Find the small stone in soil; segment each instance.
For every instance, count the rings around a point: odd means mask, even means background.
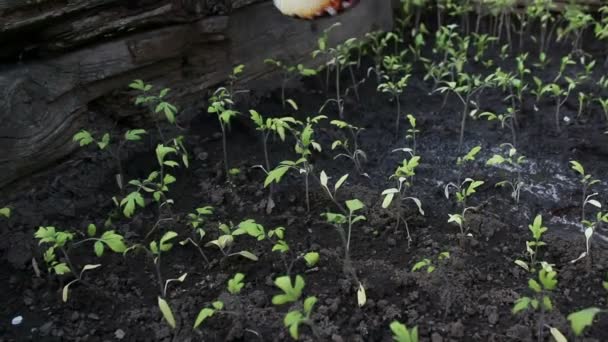
[[[124,331],[121,329],[117,329],[114,334],[115,336],[118,340],[122,340],[125,336],[126,335]]]

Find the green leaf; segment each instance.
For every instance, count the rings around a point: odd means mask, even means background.
[[[585,172],[583,167],[579,162],[575,161],[570,161],[571,167],[571,168],[577,172],[582,176],[585,176]]]
[[[315,252],[309,252],[304,255],[304,258],[308,267],[314,267],[318,262],[320,257],[319,253]]]
[[[179,235],[176,232],[170,231],[166,233],[165,233],[161,239],[159,245],[160,251],[164,252],[168,251],[172,248],[173,244],[169,242],[173,239]]]
[[[407,326],[397,321],[393,321],[390,325],[390,328],[393,334],[394,341],[399,342],[418,342],[418,332],[417,327],[412,328],[411,330],[407,328]]]
[[[101,241],[107,245],[113,252],[118,253],[123,253],[127,248],[123,240],[123,236],[118,234],[113,231],[107,231],[100,237]]]
[[[351,214],[363,208],[364,206],[363,202],[357,199],[353,199],[345,202],[347,207],[349,210]]]
[[[7,207],[3,207],[5,208],[0,208],[0,216],[3,216],[7,218],[10,218],[11,214],[11,209]]]
[[[81,147],[84,146],[91,144],[94,140],[92,136],[89,132],[85,130],[81,130],[81,131],[75,134],[72,139],[74,142],[78,142]]]
[[[343,184],[347,179],[349,176],[349,174],[345,174],[336,182],[334,187],[334,191],[337,191]]]
[[[289,169],[291,167],[287,166],[280,166],[269,172],[266,178],[264,183],[264,187],[268,187],[273,182],[278,184],[282,178]]]
[[[572,313],[566,317],[570,321],[571,327],[574,332],[576,336],[580,336],[585,328],[592,325],[594,319],[597,314],[602,311],[598,308],[592,307],[576,312]]]
[[[535,292],[538,293],[542,292],[542,290],[541,286],[537,281],[533,279],[529,279],[528,284],[529,288]]]
[[[505,158],[499,155],[495,155],[489,159],[486,163],[486,165],[492,166],[499,165],[505,162]]]
[[[110,137],[109,133],[105,133],[102,138],[102,140],[97,143],[99,148],[102,150],[103,150],[109,145],[110,141]]]
[[[123,214],[128,218],[132,217],[135,211],[136,205],[137,205],[143,208],[145,203],[142,195],[138,192],[132,192],[125,197],[120,203],[123,208]]]
[[[174,329],[176,328],[176,322],[172,311],[166,300],[162,298],[159,295],[158,300],[158,305],[161,312],[163,316],[169,325]]]
[[[92,237],[96,235],[97,228],[95,224],[92,223],[88,225],[87,230],[87,235],[90,237]]]
[[[229,279],[228,284],[228,291],[232,294],[234,295],[240,293],[241,290],[244,285],[243,280],[245,276],[245,275],[241,273],[237,273],[232,279]]]
[[[208,308],[203,308],[199,313],[196,318],[193,328],[194,329],[198,328],[206,319],[211,317],[215,314],[215,310]]]
[[[551,335],[552,335],[556,342],[568,342],[567,338],[556,328],[552,327],[550,327],[549,326]]]
[[[516,314],[522,311],[527,309],[530,305],[530,298],[526,297],[521,297],[523,298],[520,298],[516,301],[512,311],[513,314]]]
[[[101,257],[103,255],[104,249],[104,244],[100,241],[96,241],[94,244],[94,251],[97,256],[97,257]]]
[[[137,129],[133,130],[128,130],[125,134],[125,139],[128,141],[136,141],[141,140],[141,135],[142,135],[146,134],[146,130],[142,129]]]
[[[241,251],[237,253],[235,253],[242,256],[250,260],[254,261],[258,261],[258,257],[252,253],[248,251]]]
[[[66,274],[71,273],[71,269],[68,267],[66,263],[59,263],[53,266],[53,268],[54,272],[58,275],[62,275]]]
[[[303,319],[302,314],[301,312],[297,311],[290,311],[292,312],[288,312],[284,318],[284,323],[285,327],[288,327],[290,334],[290,335],[294,340],[298,340],[299,338],[299,333],[298,329]]]
[[[312,312],[313,308],[317,301],[317,298],[313,296],[306,298],[303,304],[303,310],[307,317],[311,317],[310,316]]]
[[[286,101],[293,109],[297,111],[298,110],[298,106],[295,101],[291,99],[287,99]]]
[[[301,296],[302,291],[305,285],[304,280],[300,275],[296,275],[295,283],[292,284],[292,280],[290,276],[283,276],[279,277],[275,280],[274,284],[284,292],[283,294],[275,295],[272,299],[272,303],[275,305],[281,305],[290,302],[294,302],[298,300]]]
[[[386,209],[387,208],[389,207],[392,202],[394,198],[395,194],[399,192],[399,190],[395,188],[391,189],[388,189],[384,191],[383,191],[382,195],[384,195],[385,196],[383,201],[382,204],[382,208]]]

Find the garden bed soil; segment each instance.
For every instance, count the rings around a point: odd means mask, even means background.
[[[394,186],[389,177],[405,155],[390,151],[410,144],[393,138],[395,107],[384,95],[377,93],[375,82],[370,79],[360,88],[361,104],[349,98],[346,104],[345,119],[365,129],[359,142],[369,158],[363,167],[370,177],[359,176],[346,159],[335,160],[329,147],[338,131],[324,123],[316,136],[325,149],[314,156],[315,172],[325,171],[335,180],[347,172],[351,176],[338,194],[339,201],[357,198],[364,202],[367,220],[353,227],[352,260],[367,293],[367,305],[358,308],[355,290],[342,273],[342,249],[338,233],[322,221],[321,213],[336,209],[316,184],[311,189],[311,213],[306,213],[301,178],[292,175],[274,189],[276,206],[271,215],[265,213],[264,173],[253,166],[264,162],[258,133],[244,115],[232,125],[228,142],[231,165],[242,170],[232,183],[224,183],[219,125],[201,106],[199,115],[183,130],[192,158],[190,169],[178,171],[171,194],[179,220],[160,228],[186,235],[191,232],[183,217],[194,209],[207,205],[215,206],[215,214],[205,227],[211,237],[218,223],[254,219],[268,229],[285,226],[287,241],[295,252],[319,251],[321,258],[317,269],[309,270],[298,263],[293,272],[305,276],[304,294],[319,297],[313,318],[323,341],[391,341],[389,323],[394,320],[419,327],[422,341],[535,341],[536,318],[528,313],[514,315],[510,312],[517,297],[530,294],[527,285],[528,274],[513,261],[525,257],[525,241],[531,237],[527,226],[540,213],[549,230],[539,258],[556,265],[560,285],[552,294],[556,309],[547,315],[546,323],[568,332],[567,314],[589,306],[607,307],[608,295],[600,283],[608,277],[605,263],[608,253],[599,237],[594,240],[593,265],[588,270],[584,262],[569,264],[585,250],[585,241],[578,222],[580,193],[577,176],[569,167],[569,160],[579,160],[589,172],[603,181],[596,187],[601,203],[607,203],[608,138],[600,107],[593,104],[583,118],[576,118],[577,100],[573,95],[561,112],[571,120],[559,135],[553,131],[553,101],[543,100],[534,111],[533,96],[526,96],[526,109],[521,115],[517,149],[529,159],[522,174],[526,183],[519,205],[513,203],[507,190],[494,187],[507,171],[485,166],[485,161],[500,150],[499,145],[509,141],[509,134],[495,123],[470,119],[465,136],[465,150],[482,145],[478,159],[465,172],[464,176],[486,181],[471,203],[481,207],[469,217],[472,236],[461,246],[456,236],[459,227],[447,223],[448,215],[458,208],[444,196],[444,185],[457,179],[456,163],[461,103],[452,95],[442,110],[443,95],[429,94],[422,67],[416,64],[410,85],[402,99],[403,113],[415,114],[420,130],[417,153],[422,157],[411,193],[422,201],[425,217],[412,207],[407,210],[413,241],[409,247],[404,231],[394,232],[395,213],[381,208],[383,189]],[[0,333],[1,341],[151,341],[287,341],[289,337],[282,320],[289,306],[274,307],[269,300],[278,292],[272,281],[284,273],[283,263],[268,243],[245,237],[236,243],[260,256],[257,262],[234,257],[218,263],[220,253],[208,247],[205,252],[216,261],[208,269],[194,247],[178,245],[161,260],[165,278],[189,273],[184,283],[171,285],[167,296],[179,325],[172,331],[162,318],[157,305],[158,288],[152,261],[140,252],[123,257],[107,253],[98,261],[87,244],[71,251],[75,264],[100,263],[104,266],[85,275],[86,283],[73,285],[68,303],[61,302],[60,289],[66,280],[47,276],[33,233],[40,224],[83,232],[91,221],[101,226],[113,206],[111,198],[117,194],[111,158],[88,147],[49,171],[7,189],[3,198],[13,209],[13,218],[2,222],[0,277],[2,303]],[[154,136],[132,148],[123,162],[129,179],[147,176],[156,163],[153,153]],[[299,105],[298,118],[316,114],[326,98],[315,77],[287,92]],[[266,116],[282,116],[291,111],[281,108],[280,93],[258,94],[254,91],[238,105],[244,114],[253,107]],[[153,210],[143,210],[131,220],[121,219],[114,227],[132,243],[141,241],[155,221]],[[240,310],[242,316],[216,315],[194,332],[191,327],[198,311],[220,297],[229,308]],[[410,271],[414,263],[424,258],[432,258],[447,250],[451,257],[432,274]],[[270,145],[273,163],[294,158],[292,141],[282,143],[277,140]],[[481,104],[483,110],[498,112],[505,110],[500,91],[484,91]],[[226,281],[237,272],[244,272],[246,285],[237,300],[226,294]],[[600,319],[587,333],[594,341],[608,341],[608,320]],[[101,131],[114,127],[100,107],[93,108],[91,124]],[[550,51],[551,65],[541,76],[547,81],[556,73],[563,46]],[[32,269],[32,256],[43,270],[39,278]],[[303,341],[315,340],[306,327],[301,328]],[[120,122],[119,128],[139,127],[135,121]],[[11,326],[12,317],[24,316],[21,325]],[[484,67],[471,62],[471,72],[483,72]],[[590,43],[589,49],[600,61],[604,58]],[[606,72],[598,66],[594,74],[598,77]]]

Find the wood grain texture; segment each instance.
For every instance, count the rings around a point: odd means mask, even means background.
[[[322,30],[339,20],[345,23],[332,34],[336,42],[363,35],[373,29],[391,29],[392,13],[389,2],[364,1],[361,5],[339,17],[310,22],[282,16],[269,1],[245,0],[231,2],[194,0],[140,0],[135,8],[124,7],[126,2],[111,0],[62,0],[63,7],[58,8],[55,1],[49,0],[43,4],[11,9],[0,24],[0,39],[5,39],[10,47],[0,55],[6,62],[0,68],[0,151],[0,187],[44,168],[67,156],[78,146],[70,141],[74,133],[81,128],[90,104],[122,89],[132,80],[138,78],[172,89],[170,100],[183,107],[202,96],[205,90],[222,82],[234,65],[243,63],[248,65],[242,79],[252,87],[274,87],[274,83],[264,82],[275,70],[262,62],[266,58],[279,58],[294,62],[310,61],[310,55]]]

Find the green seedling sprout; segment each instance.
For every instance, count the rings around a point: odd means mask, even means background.
[[[332,144],[331,149],[335,150],[338,148],[342,149],[343,153],[337,154],[333,159],[344,158],[350,159],[353,163],[357,172],[361,175],[368,176],[363,170],[362,163],[367,160],[367,155],[359,146],[358,137],[364,130],[364,129],[352,125],[344,121],[338,120],[332,120],[330,124],[340,129],[347,129],[351,136],[350,140],[344,136],[340,139],[335,140]]]
[[[264,155],[264,167],[259,166],[267,175],[271,169],[271,163],[269,155],[268,141],[271,136],[278,136],[281,141],[284,142],[286,137],[286,133],[290,132],[293,128],[291,127],[299,122],[292,117],[270,118],[265,118],[255,110],[250,110],[251,119],[256,126],[256,130],[260,131],[262,138],[262,143]],[[270,185],[268,201],[266,208],[266,212],[270,214],[275,205],[272,197],[273,191],[272,185]],[[298,109],[294,102],[290,102],[295,109]]]
[[[389,179],[395,179],[398,185],[394,188],[385,189],[381,194],[384,198],[381,206],[385,209],[389,208],[393,202],[394,198],[397,197],[396,212],[397,210],[397,219],[394,230],[397,233],[401,221],[405,225],[409,247],[413,240],[411,236],[407,220],[402,213],[402,203],[408,200],[412,201],[416,206],[420,214],[424,216],[424,212],[422,208],[422,203],[418,198],[409,196],[406,195],[406,190],[412,186],[416,168],[419,164],[420,156],[413,156],[413,151],[409,149],[395,150],[410,153],[411,158],[409,160],[405,158],[400,166],[399,165]]]
[[[239,114],[237,111],[230,109],[233,104],[232,95],[227,88],[221,87],[216,90],[210,100],[210,104],[207,110],[208,113],[215,114],[217,117],[221,128],[222,136],[222,144],[224,161],[225,175],[228,180],[230,167],[229,167],[227,147],[227,130],[230,126],[231,120]]]
[[[173,248],[175,238],[179,235],[173,231],[168,231],[157,241],[155,240],[150,242],[148,246],[141,244],[134,245],[126,249],[123,253],[126,255],[129,251],[141,250],[145,251],[147,255],[151,258],[155,267],[157,281],[159,288],[159,295],[157,299],[159,309],[163,317],[169,326],[174,329],[176,328],[177,324],[174,314],[167,300],[167,292],[169,284],[176,282],[182,283],[187,278],[187,273],[182,274],[179,278],[174,278],[163,280],[161,264],[161,259],[164,254],[169,252]]]
[[[392,98],[396,104],[396,110],[397,110],[395,126],[395,137],[399,137],[399,126],[401,115],[401,106],[400,99],[403,92],[408,85],[411,74],[406,74],[400,78],[395,82],[391,81],[387,75],[383,75],[384,83],[378,84],[378,91],[389,94]]]
[[[163,88],[156,96],[152,92],[153,86],[144,82],[143,80],[138,79],[129,84],[129,88],[130,88],[139,92],[134,101],[135,105],[147,106],[155,114],[154,117],[155,123],[158,133],[161,138],[163,143],[167,141],[160,126],[160,123],[158,119],[159,114],[164,116],[165,118],[170,124],[177,125],[176,118],[178,110],[176,106],[167,101],[166,98],[170,91],[170,88]]]
[[[596,207],[601,208],[598,201],[591,199],[598,194],[588,194],[591,187],[596,184],[600,183],[599,179],[594,179],[592,175],[587,173],[581,163],[577,161],[570,161],[571,169],[575,171],[580,177],[579,183],[581,184],[582,195],[581,200],[581,222],[586,220],[585,211],[585,207],[590,204]]]
[[[532,297],[525,296],[516,300],[512,310],[513,314],[517,314],[523,311],[530,310],[534,312],[539,312],[537,320],[537,339],[539,342],[544,341],[543,332],[545,325],[545,313],[553,310],[553,301],[551,300],[550,293],[556,289],[558,282],[557,277],[557,273],[552,266],[544,262],[541,262],[542,268],[538,274],[538,279],[529,278],[528,287],[533,293]]]
[[[538,257],[538,253],[539,247],[545,246],[546,244],[542,239],[543,236],[548,229],[547,227],[543,226],[542,215],[537,215],[534,220],[533,223],[528,226],[532,234],[532,241],[526,241],[526,252],[529,258],[529,263],[519,259],[515,260],[515,264],[516,264],[526,270],[526,271],[534,273],[537,262]]]
[[[514,170],[515,175],[516,176],[508,180],[501,181],[495,184],[495,186],[500,187],[510,186],[511,190],[511,198],[516,202],[514,203],[519,204],[521,189],[525,184],[522,179],[521,173],[522,165],[526,163],[526,157],[518,153],[518,152],[512,144],[506,143],[499,146],[502,148],[508,148],[504,155],[498,154],[493,155],[485,164],[489,166],[496,166],[503,165]]]
[[[298,340],[300,335],[300,326],[305,325],[309,327],[317,340],[321,339],[320,338],[317,328],[312,318],[312,312],[317,300],[313,295],[305,299],[301,304],[300,309],[289,311],[285,316],[283,321],[284,325],[288,330],[291,336],[294,340]],[[282,276],[275,279],[274,283],[283,293],[273,296],[272,303],[278,306],[290,303],[300,302],[305,284],[303,277],[297,274],[293,283],[291,276]]]
[[[474,97],[480,94],[485,89],[493,85],[495,80],[495,74],[492,74],[483,78],[480,76],[471,76],[465,73],[458,74],[458,82],[443,82],[447,85],[436,90],[442,93],[452,92],[456,95],[463,105],[463,109],[461,115],[460,135],[458,148],[458,152],[461,151],[464,140],[464,134],[466,126],[466,120],[469,115],[471,115],[470,108],[471,104],[479,109],[479,104],[472,101]],[[477,112],[477,108],[472,113],[474,114]]]
[[[592,264],[591,240],[597,229],[604,223],[608,223],[608,212],[604,212],[598,211],[595,216],[595,221],[586,220],[582,222],[584,230],[585,239],[586,251],[581,254],[577,259],[571,261],[572,264],[586,257],[587,264],[587,268],[590,272]],[[591,203],[598,208],[601,209],[601,205],[598,200],[591,199],[586,200]]]
[[[561,127],[560,123],[561,119],[560,111],[562,106],[566,103],[573,89],[575,89],[576,85],[575,81],[566,76],[567,83],[568,81],[568,86],[565,88],[556,83],[552,83],[544,86],[540,94],[548,94],[555,99],[555,120],[556,130],[558,133],[561,132]]]
[[[540,25],[540,37],[538,41],[539,43],[539,54],[544,54],[548,48],[554,31],[556,26],[548,27],[557,20],[556,19],[552,12],[555,7],[553,0],[533,0],[527,7],[526,12],[531,21],[537,21]]]
[[[467,177],[461,184],[457,185],[453,183],[447,184],[444,190],[446,198],[449,199],[450,195],[450,188],[454,188],[456,191],[455,193],[456,201],[460,206],[460,213],[452,214],[448,214],[449,218],[447,223],[455,223],[460,229],[460,233],[459,237],[462,245],[464,242],[464,237],[469,236],[468,231],[468,227],[465,228],[466,224],[466,212],[473,210],[477,210],[477,207],[473,207],[467,206],[467,201],[473,194],[477,192],[477,188],[483,185],[485,181],[477,181]]]
[[[234,308],[227,307],[223,301],[219,300],[213,301],[210,306],[208,306],[200,310],[196,318],[193,326],[193,330],[197,329],[208,319],[217,315],[227,315],[235,317],[239,321],[247,319],[244,314],[243,305],[241,295],[242,290],[245,285],[244,280],[246,276],[242,273],[236,273],[232,278],[228,280],[226,290],[234,299]],[[246,328],[244,331],[255,335],[261,339],[260,333],[254,330]]]
[[[477,118],[484,118],[488,121],[496,121],[500,122],[500,128],[502,129],[509,128],[511,134],[512,146],[516,146],[517,138],[514,120],[516,113],[515,109],[512,107],[508,107],[505,113],[496,114],[492,112],[484,112],[479,114]]]
[[[299,76],[308,77],[316,75],[317,71],[314,69],[308,68],[301,64],[295,65],[289,65],[279,60],[267,59],[263,61],[269,65],[273,66],[280,70],[282,78],[281,87],[281,100],[283,108],[285,108],[287,101],[285,92],[288,85],[290,81]]]
[[[423,259],[420,261],[414,264],[411,271],[414,272],[425,270],[427,274],[433,273],[436,270],[438,265],[442,262],[450,258],[450,253],[448,252],[440,252],[436,258],[438,263],[434,264],[432,260],[428,258]]]
[[[364,203],[357,199],[353,199],[345,202],[346,206],[346,210],[342,206],[338,206],[344,214],[328,212],[322,214],[328,224],[334,227],[341,237],[344,251],[343,266],[343,271],[346,276],[352,278],[353,282],[358,285],[357,294],[358,304],[360,307],[365,305],[366,301],[366,296],[365,289],[359,280],[356,274],[356,271],[350,257],[350,247],[353,225],[358,222],[365,221],[366,217],[357,213],[364,208]],[[346,225],[346,229],[343,227]]]
[[[397,342],[419,342],[418,330],[417,326],[410,329],[407,328],[407,326],[397,321],[393,321],[390,325],[390,328],[393,335],[393,340]]]
[[[410,125],[410,128],[407,129],[406,134],[406,140],[411,140],[412,142],[412,152],[415,156],[416,155],[417,147],[417,136],[420,132],[420,131],[417,127],[417,121],[415,117],[411,114],[407,114],[406,117],[407,118]]]
[[[118,186],[121,191],[124,191],[124,174],[121,157],[124,146],[129,142],[141,141],[143,135],[147,133],[144,129],[135,129],[133,130],[128,130],[117,144],[111,144],[111,137],[110,133],[106,133],[99,139],[95,139],[89,131],[85,130],[80,131],[73,136],[73,141],[78,142],[81,147],[95,143],[99,149],[107,151],[115,161],[117,169],[116,180]]]
[[[194,212],[188,214],[186,217],[188,224],[192,229],[192,235],[179,243],[182,245],[185,245],[189,243],[196,247],[199,253],[204,260],[207,266],[210,266],[210,260],[206,255],[201,247],[202,240],[206,236],[206,232],[204,228],[205,223],[207,222],[207,218],[214,213],[214,208],[210,206],[203,206],[205,207],[196,208]]]
[[[565,28],[559,28],[557,32],[557,42],[561,41],[565,37],[570,36],[574,36],[572,39],[572,54],[584,54],[583,47],[583,32],[595,22],[592,15],[584,12],[584,8],[578,4],[574,3],[566,4],[564,15],[563,16],[566,21],[567,25]]]
[[[296,140],[295,151],[300,157],[296,161],[287,160],[283,161],[274,169],[268,172],[264,183],[264,187],[268,187],[271,183],[279,183],[288,170],[294,170],[304,176],[306,206],[308,213],[310,211],[309,179],[314,167],[310,162],[310,158],[315,150],[320,152],[322,148],[320,144],[314,140],[315,126],[322,120],[328,118],[324,115],[320,115],[312,118],[307,118],[306,122],[300,130],[295,128],[291,130]]]
[[[285,239],[285,227],[278,227],[268,232],[268,239],[272,244],[272,251],[280,253],[287,275],[291,275],[291,271],[297,262],[303,260],[306,264],[307,267],[315,267],[319,261],[320,255],[316,252],[309,252],[304,254],[294,255],[289,245]],[[292,261],[288,261],[287,255],[289,255]]]
[[[205,247],[214,246],[218,248],[222,254],[224,258],[229,258],[235,256],[240,256],[253,261],[258,261],[258,257],[250,251],[244,250],[236,252],[232,252],[236,237],[246,234],[260,241],[266,239],[266,234],[263,226],[250,219],[243,221],[236,226],[229,225],[221,223],[218,227],[219,233],[216,239],[208,242]]]

